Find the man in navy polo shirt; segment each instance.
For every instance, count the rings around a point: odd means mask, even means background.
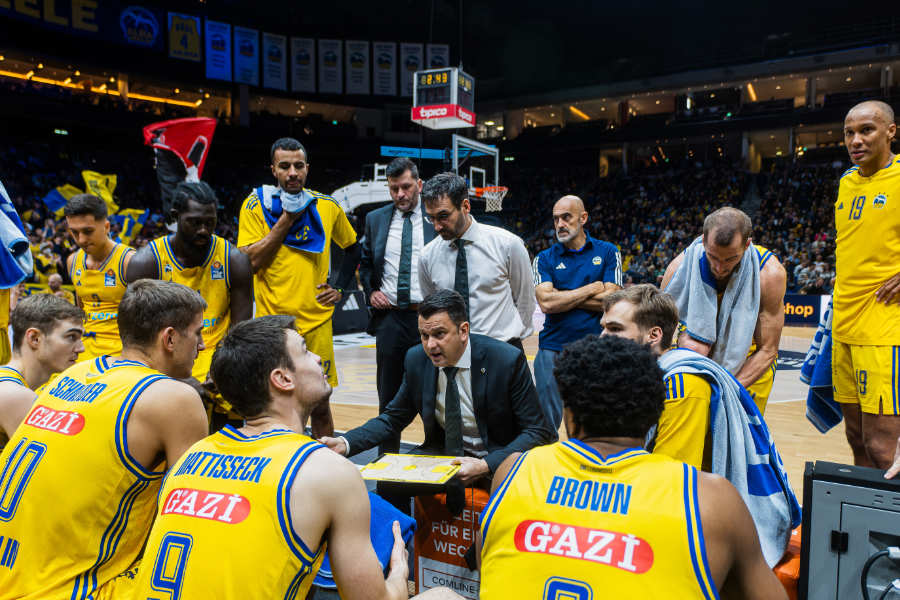
[[[588,217],[581,199],[568,194],[557,201],[553,209],[553,221],[558,243],[539,253],[533,263],[536,299],[546,318],[539,336],[539,350],[534,362],[537,391],[542,408],[551,425],[558,429],[562,415],[562,403],[553,374],[555,359],[564,346],[589,334],[601,333],[600,321],[604,297],[622,287],[622,266],[620,253],[614,244],[589,237],[583,229]]]

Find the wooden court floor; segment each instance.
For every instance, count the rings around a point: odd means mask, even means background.
[[[823,436],[805,419],[805,401],[808,388],[799,381],[799,370],[779,370],[776,375],[774,387],[765,413],[765,417],[787,469],[792,486],[799,498],[802,492],[802,475],[806,461],[823,460],[851,464],[852,458],[844,434],[843,425],[839,425]],[[375,381],[376,372],[374,339],[364,335],[337,337],[335,345],[335,362],[337,366],[340,385],[334,391],[331,400],[336,428],[343,430],[354,428],[379,413]],[[814,332],[813,328],[785,327],[781,342],[781,350],[806,353]],[[418,418],[403,433],[403,440],[420,444],[424,436],[421,422]],[[530,365],[537,350],[538,336],[534,335],[523,342]],[[563,439],[566,433],[561,429],[560,434]]]

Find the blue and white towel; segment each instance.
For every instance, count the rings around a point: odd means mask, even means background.
[[[711,471],[728,479],[737,489],[747,506],[755,522],[765,560],[771,568],[781,559],[789,542],[791,531],[801,522],[801,510],[767,426],[746,389],[724,368],[711,360],[693,351],[678,349],[666,352],[659,358],[659,364],[666,374],[685,373],[702,376],[710,385],[713,391],[710,402],[711,458]]]
[[[33,271],[33,259],[24,227],[1,181],[0,183],[0,289],[12,288],[29,276]]]
[[[821,433],[825,433],[842,421],[843,417],[841,407],[834,399],[834,390],[832,382],[832,302],[830,301],[821,318],[809,350],[800,371],[800,380],[810,386],[806,403],[806,417]]]
[[[256,194],[259,199],[264,217],[269,227],[273,227],[284,210],[290,213],[301,213],[300,217],[294,222],[283,243],[287,246],[299,250],[315,253],[321,253],[325,249],[326,237],[320,216],[317,209],[317,196],[304,189],[300,194],[289,194],[280,188],[272,185],[264,185],[256,188]]]
[[[741,262],[729,281],[720,303],[717,297],[717,286],[702,243],[702,237],[697,237],[685,251],[685,258],[664,291],[673,297],[682,323],[691,337],[699,341],[713,346],[709,357],[732,373],[737,373],[745,361],[752,343],[758,316],[760,300],[760,275],[759,254],[751,249],[744,252]]]
[[[369,492],[371,510],[370,521],[370,538],[377,557],[383,570],[387,568],[389,564],[394,542],[392,526],[393,521],[399,521],[403,540],[408,545],[414,534],[416,527],[416,523],[414,519],[400,511],[395,507],[374,493]],[[314,584],[320,587],[331,589],[335,589],[337,586],[333,578],[329,557],[327,550],[319,570],[314,580]]]

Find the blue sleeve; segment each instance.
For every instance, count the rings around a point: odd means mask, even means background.
[[[607,244],[607,249],[603,279],[604,282],[608,282],[622,287],[622,264],[621,255],[617,248],[611,244]]]
[[[552,277],[553,271],[549,263],[548,253],[546,250],[539,253],[534,260],[532,265],[534,278],[534,285],[536,286],[541,283],[548,282],[553,283],[553,279]]]

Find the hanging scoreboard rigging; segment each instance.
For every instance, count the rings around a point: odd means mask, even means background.
[[[412,121],[433,129],[473,127],[476,121],[474,111],[474,78],[457,68],[453,67],[420,71],[415,73],[413,92]]]

